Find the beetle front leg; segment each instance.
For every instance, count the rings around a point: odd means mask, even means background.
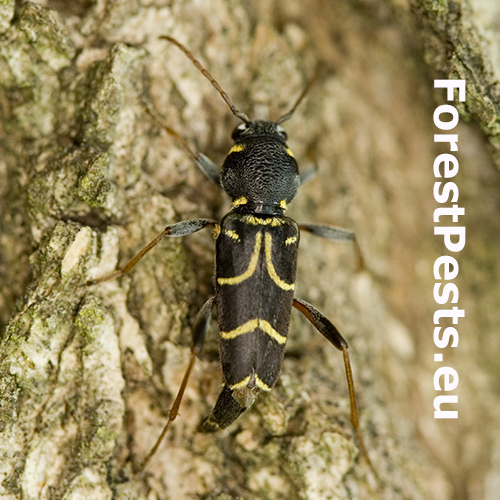
[[[314,178],[317,174],[317,169],[316,165],[311,167],[307,168],[299,173],[299,177],[300,185],[301,186],[307,183]]]
[[[166,237],[180,237],[189,235],[202,229],[209,225],[217,226],[218,222],[208,219],[201,218],[197,219],[192,219],[173,224],[168,226],[160,233],[126,264],[120,269],[99,278],[85,282],[85,286],[89,286],[120,277],[130,272],[135,266],[146,254]]]
[[[220,174],[218,166],[208,157],[202,153],[197,152],[193,156],[199,168],[209,180],[216,184],[220,187]]]
[[[148,104],[145,105],[146,110],[155,121],[180,144],[196,163],[198,167],[209,180],[220,186],[220,172],[218,167],[212,160],[202,153],[194,151],[188,144],[183,137],[168,125],[167,125],[162,117]]]
[[[345,369],[348,386],[351,410],[351,421],[359,442],[362,454],[366,459],[371,469],[375,472],[366,449],[361,431],[359,422],[354,383],[348,349],[348,344],[333,324],[318,310],[310,304],[300,299],[295,298],[293,302],[293,306],[300,311],[325,338],[339,350],[343,353]]]

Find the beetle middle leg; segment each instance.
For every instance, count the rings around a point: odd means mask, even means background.
[[[210,225],[218,226],[217,222],[209,219],[199,218],[179,222],[168,226],[160,233],[138,253],[124,266],[120,269],[96,279],[87,281],[84,285],[89,286],[120,277],[130,272],[135,266],[146,254],[166,237],[180,237],[192,234]]]
[[[364,262],[359,244],[357,240],[354,232],[341,228],[329,225],[301,223],[299,226],[300,230],[306,231],[317,236],[334,241],[345,242],[352,242],[354,245],[358,263],[358,268],[362,271],[365,267]]]

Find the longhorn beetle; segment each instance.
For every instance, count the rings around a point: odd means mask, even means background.
[[[186,386],[196,358],[201,353],[214,307],[217,311],[220,356],[224,381],[222,390],[212,411],[202,422],[202,428],[209,432],[226,428],[254,403],[258,392],[269,392],[277,382],[284,354],[292,306],[299,310],[326,339],[343,353],[351,410],[351,419],[363,454],[371,466],[360,431],[353,379],[347,343],[333,324],[311,304],[294,296],[299,237],[302,230],[324,238],[339,241],[355,241],[352,231],[324,225],[299,224],[283,214],[299,188],[313,173],[310,169],[299,174],[297,163],[286,142],[288,136],[280,124],[290,118],[310,87],[309,83],[290,110],[276,121],[251,120],[236,108],[226,92],[185,46],[170,36],[161,36],[183,51],[220,94],[234,115],[242,121],[232,132],[233,145],[225,159],[221,170],[204,154],[192,151],[182,138],[149,110],[155,120],[180,142],[208,178],[223,189],[232,200],[232,208],[220,222],[204,218],[192,219],[167,226],[162,232],[121,269],[87,284],[94,284],[126,274],[155,246],[165,237],[180,237],[192,234],[206,227],[213,227],[216,238],[215,295],[207,300],[198,314],[192,334],[191,358],[178,393],[170,410],[168,421],[156,443],[143,461],[142,470],[158,448],[171,423],[177,416]]]

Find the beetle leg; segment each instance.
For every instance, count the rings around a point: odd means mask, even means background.
[[[311,167],[307,168],[299,173],[300,185],[301,186],[307,183],[314,178],[317,174],[317,169],[316,165]]]
[[[96,279],[88,281],[84,284],[87,286],[94,285],[106,281],[120,277],[130,272],[135,265],[153,248],[167,236],[174,237],[180,237],[189,235],[202,229],[209,225],[217,225],[217,222],[209,219],[200,218],[198,219],[192,219],[173,224],[168,226],[160,233],[126,264],[122,268],[118,270]]]
[[[189,378],[191,373],[197,356],[201,353],[209,327],[213,309],[215,298],[214,296],[206,301],[198,314],[192,333],[191,357],[190,361],[175,399],[169,411],[168,420],[155,444],[148,453],[139,468],[139,470],[143,470],[157,450],[166,434],[171,424],[178,416],[179,410]]]
[[[344,242],[352,242],[354,245],[359,269],[362,270],[365,268],[364,262],[360,248],[354,232],[345,229],[327,225],[317,224],[309,224],[299,224],[299,228],[302,230],[307,231],[317,236],[335,241]]]
[[[344,229],[332,226],[319,224],[299,224],[299,228],[321,237],[324,238],[337,241],[351,241],[355,240],[354,232]]]
[[[193,150],[188,144],[183,137],[168,125],[166,124],[164,120],[153,108],[150,104],[146,104],[145,109],[156,122],[179,143],[192,158],[205,176],[211,181],[220,186],[220,174],[218,166],[204,154]]]
[[[220,172],[218,167],[212,160],[202,153],[197,152],[199,153],[195,153],[194,158],[198,166],[205,176],[211,181],[220,186]]]
[[[349,394],[351,410],[351,421],[359,442],[362,454],[366,459],[371,469],[374,470],[366,450],[359,423],[358,413],[354,383],[348,349],[348,344],[333,324],[323,314],[310,304],[300,299],[295,298],[292,305],[301,312],[324,337],[339,350],[343,353],[344,362]]]

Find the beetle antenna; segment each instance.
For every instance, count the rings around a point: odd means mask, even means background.
[[[229,96],[212,76],[207,69],[203,67],[199,60],[195,58],[193,54],[189,50],[189,49],[174,38],[167,35],[163,35],[158,38],[164,39],[172,43],[182,50],[186,56],[190,59],[199,71],[206,77],[219,93],[229,107],[233,114],[247,124],[251,123],[251,121],[246,114],[237,109],[231,100]]]
[[[318,78],[321,70],[317,69],[313,77],[307,84],[299,96],[290,110],[279,118],[279,119],[275,121],[275,124],[278,125],[290,119],[293,114],[298,106],[302,101],[312,86]]]

